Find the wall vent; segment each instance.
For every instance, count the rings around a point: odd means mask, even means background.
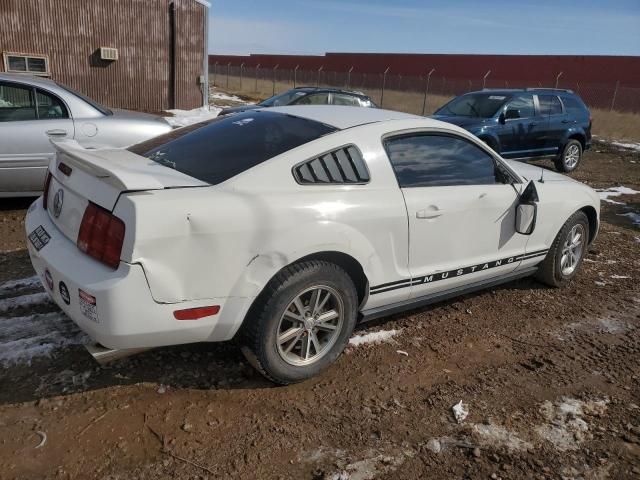
[[[114,61],[118,60],[118,49],[114,48],[106,47],[100,47],[100,60]]]

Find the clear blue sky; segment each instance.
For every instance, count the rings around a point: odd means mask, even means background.
[[[226,54],[270,53],[287,54],[321,54],[328,52],[484,53],[495,54],[569,54],[640,55],[640,0],[509,0],[448,0],[367,0],[212,0],[210,28],[210,53]]]

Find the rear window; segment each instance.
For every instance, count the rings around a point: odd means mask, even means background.
[[[577,114],[584,115],[588,114],[588,110],[586,106],[579,98],[576,97],[566,96],[561,97],[566,110],[571,114]]]
[[[148,158],[170,168],[211,184],[218,184],[271,158],[337,130],[337,128],[311,120],[285,114],[265,111],[249,111],[231,116],[225,116],[179,129],[130,147],[129,151]]]

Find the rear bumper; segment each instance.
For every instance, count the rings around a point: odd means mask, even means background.
[[[50,219],[48,213],[42,208],[40,198],[29,209],[25,222],[27,235],[40,226],[45,229],[51,240],[38,251],[27,239],[28,248],[33,266],[52,299],[78,326],[97,342],[112,349],[148,348],[194,342],[228,340],[228,329],[217,328],[221,314],[225,309],[225,298],[216,298],[168,304],[155,302],[152,298],[144,272],[140,265],[122,262],[115,271],[79,251],[75,244],[62,234]],[[219,314],[197,320],[181,321],[175,319],[173,315],[174,310],[199,307],[207,305],[219,305],[221,309]],[[86,294],[81,299],[80,290],[95,298],[95,315],[83,313],[83,304],[86,313]],[[53,288],[48,285],[45,274],[48,270],[47,276]],[[234,309],[231,301],[230,310]]]

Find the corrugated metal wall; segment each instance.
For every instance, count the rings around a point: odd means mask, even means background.
[[[62,82],[108,106],[148,111],[160,111],[171,107],[169,98],[170,62],[170,25],[169,6],[172,0],[50,0],[0,0],[0,52],[16,52],[48,55],[52,79]],[[197,78],[203,74],[205,6],[193,0],[173,0],[176,7],[176,108],[190,109],[202,105],[203,95]],[[99,60],[99,47],[113,47],[118,49],[119,60],[112,62]],[[0,72],[5,68],[0,61]]]

